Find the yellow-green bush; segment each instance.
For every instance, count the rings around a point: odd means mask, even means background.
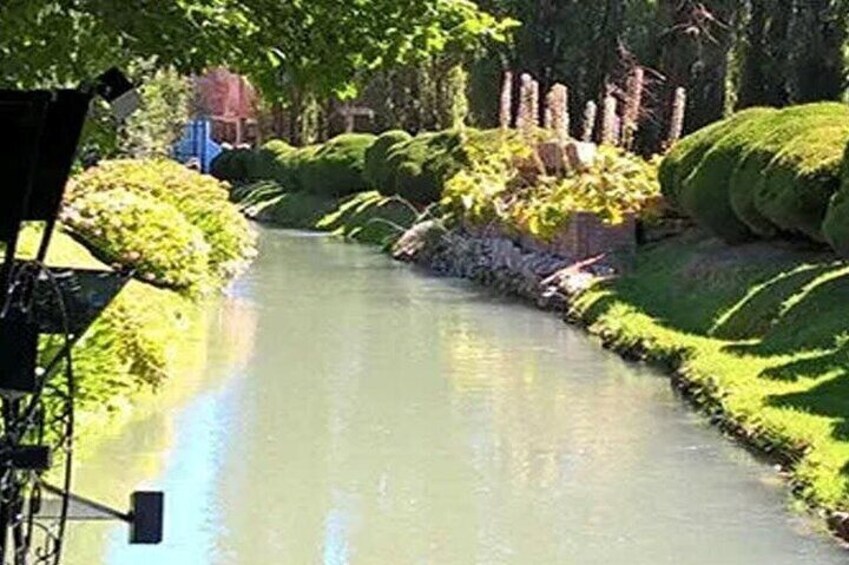
[[[127,406],[138,389],[158,385],[184,367],[184,355],[189,348],[186,342],[196,328],[198,308],[190,301],[169,290],[162,289],[134,280],[129,283],[82,337],[74,348],[74,365],[77,409],[83,412],[109,413]],[[51,239],[47,260],[48,265],[93,269],[105,269],[105,265],[99,261],[82,245],[73,240],[61,226]],[[23,231],[19,249],[21,257],[33,257],[37,248],[41,232],[31,227]]]
[[[200,289],[209,279],[209,247],[200,229],[191,224],[175,207],[149,196],[124,189],[111,189],[80,194],[64,209],[63,220],[73,235],[85,242],[94,253],[108,263],[136,269],[141,278],[159,285],[190,292]]]
[[[209,269],[213,276],[223,279],[233,276],[254,253],[254,236],[247,222],[229,200],[229,193],[226,186],[210,176],[200,174],[170,160],[133,160],[126,159],[103,162],[76,177],[68,191],[67,200],[70,205],[75,205],[77,199],[91,194],[118,189],[149,197],[172,206],[184,216],[186,220],[201,230],[206,241],[209,245]]]
[[[587,170],[574,173],[563,178],[540,177],[533,182],[526,180],[517,167],[527,156],[528,149],[524,144],[505,140],[499,151],[489,153],[487,157],[476,156],[472,167],[462,170],[447,183],[442,203],[446,210],[473,224],[495,223],[519,233],[532,235],[542,240],[550,240],[563,230],[577,212],[592,212],[610,224],[621,223],[628,214],[646,217],[655,213],[660,194],[656,164],[614,147],[601,147],[595,161]]]

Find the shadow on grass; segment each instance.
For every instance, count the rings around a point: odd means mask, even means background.
[[[782,309],[771,323],[769,329],[759,342],[752,344],[738,344],[727,346],[727,350],[734,353],[761,356],[792,354],[803,351],[829,351],[835,349],[841,336],[849,335],[849,272],[835,271],[834,277],[828,278],[820,277],[803,286],[783,303]]]
[[[833,437],[839,441],[849,441],[849,368],[844,365],[841,371],[834,377],[812,387],[804,391],[770,396],[766,400],[768,405],[779,408],[798,410],[818,416],[834,419]],[[843,473],[849,473],[849,465],[843,469]]]
[[[820,378],[849,366],[849,348],[844,346],[840,349],[811,357],[797,360],[764,370],[759,376],[770,379],[785,381],[795,381],[801,378],[808,378],[815,379]]]
[[[711,335],[723,339],[736,340],[758,338],[767,335],[776,319],[780,316],[783,304],[806,286],[834,268],[828,265],[821,265],[790,273],[781,273],[764,283],[758,286],[740,301],[729,308],[721,315],[712,329]]]

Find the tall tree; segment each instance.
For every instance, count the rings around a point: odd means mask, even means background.
[[[471,0],[374,0],[354,2],[343,0],[284,1],[280,0],[123,0],[4,0],[0,6],[0,84],[24,86],[43,84],[65,84],[84,79],[109,64],[125,64],[140,57],[185,71],[200,70],[208,65],[227,64],[249,73],[262,89],[273,95],[295,84],[320,94],[331,92],[344,96],[354,90],[359,72],[398,60],[443,51],[456,42],[475,42],[487,37],[501,39],[510,22],[500,22],[480,10]]]
[[[847,43],[847,24],[849,20],[849,3],[845,0],[795,0],[796,16],[791,32],[795,42],[792,60],[793,64],[793,81],[794,101],[801,103],[822,100],[836,100],[841,97],[846,86],[846,71],[845,50]]]
[[[702,2],[694,0],[658,0],[658,15],[661,31],[658,41],[659,54],[658,59],[659,70],[665,76],[667,87],[666,98],[670,100],[675,88],[683,86],[688,90],[688,104],[685,125],[685,131],[692,131],[723,117],[726,109],[730,56],[735,37],[736,22],[743,9],[743,0],[713,0]]]
[[[750,8],[745,30],[745,38],[742,47],[742,56],[737,106],[741,108],[756,106],[786,106],[790,101],[790,91],[789,82],[791,47],[790,28],[794,12],[793,2],[785,0],[750,0]]]

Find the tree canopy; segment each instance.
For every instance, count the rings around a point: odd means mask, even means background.
[[[469,0],[176,0],[165,2],[156,0],[6,0],[0,3],[0,81],[1,85],[22,87],[68,84],[84,80],[112,65],[126,65],[137,59],[153,60],[184,72],[197,71],[212,65],[226,65],[247,74],[270,97],[285,95],[287,85],[295,84],[321,95],[333,93],[344,96],[353,92],[360,71],[453,48],[473,49],[488,40],[503,40],[514,22],[495,19]]]

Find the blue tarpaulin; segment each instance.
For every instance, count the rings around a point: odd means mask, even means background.
[[[173,155],[176,160],[185,164],[195,161],[203,173],[208,173],[212,162],[222,151],[222,147],[211,138],[211,122],[206,119],[194,119],[186,125],[182,138],[175,145],[173,149]]]

